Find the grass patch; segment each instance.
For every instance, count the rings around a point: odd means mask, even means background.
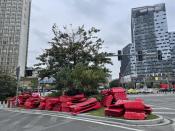
[[[146,120],[151,120],[159,118],[158,116],[154,114],[151,114],[147,116]]]
[[[99,116],[104,117],[105,116],[104,111],[105,108],[103,107],[97,110],[94,110],[87,113],[94,116]]]
[[[87,113],[90,115],[96,116],[105,117],[104,110],[105,108],[104,107],[97,110],[94,110]],[[159,117],[157,115],[151,114],[150,115],[149,114],[145,120],[151,120],[156,119]],[[125,119],[122,117],[113,117],[111,118],[121,119]]]

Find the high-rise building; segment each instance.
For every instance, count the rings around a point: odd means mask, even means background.
[[[169,32],[169,37],[171,52],[172,50],[175,46],[175,32]]]
[[[135,52],[135,48],[132,43],[127,45],[122,49],[122,54],[123,54],[121,62],[120,73],[121,76],[125,76],[130,75],[134,76],[136,74],[135,63],[136,65],[135,61],[136,57],[134,54]]]
[[[122,55],[123,53],[122,57],[120,71],[120,78],[122,78],[123,82],[126,82],[131,81],[132,77],[136,77],[137,73],[136,75],[136,67],[135,69],[136,65],[135,67],[136,62],[135,64],[136,59],[135,52],[135,46],[134,48],[133,43],[131,43],[127,45],[122,49]]]
[[[165,67],[165,65],[170,66],[172,66],[164,63],[170,63],[171,61],[171,54],[168,29],[167,23],[166,12],[165,4],[157,4],[153,6],[146,6],[132,9],[131,23],[132,43],[134,43],[135,48],[135,52],[137,55],[139,51],[141,51],[143,55],[143,60],[139,61],[137,56],[136,65],[136,69],[137,75],[141,77],[141,76],[145,77],[147,75],[152,74],[152,75],[161,73],[165,72],[165,69],[169,69],[171,67]],[[161,51],[162,55],[162,61],[158,59],[157,51]],[[168,70],[166,70],[167,74]]]
[[[173,72],[172,70],[174,79],[175,77],[175,32],[169,32],[169,38],[171,50],[172,64],[172,68]]]
[[[20,66],[20,76],[24,76],[25,72],[25,68],[27,63],[28,43],[29,34],[30,14],[31,4],[31,0],[0,0],[0,71],[6,73],[13,75],[14,75],[17,67]]]
[[[147,6],[135,8],[132,9],[131,20],[131,29],[132,43],[129,56],[133,56],[128,59],[128,61],[124,56],[123,62],[121,62],[121,72],[119,73],[126,72],[122,74],[125,76],[136,74],[134,75],[138,78],[143,78],[142,80],[146,77],[150,75],[154,76],[156,75],[158,76],[163,75],[165,76],[170,75],[173,71],[173,55],[174,53],[174,68],[175,66],[175,52],[173,53],[173,49],[175,49],[175,33],[173,32],[168,32],[168,28],[167,21],[165,4],[163,2],[162,4],[158,4],[151,6]],[[158,59],[158,52],[161,52],[162,56],[162,60]],[[142,55],[142,60],[139,60],[139,55],[137,55],[141,53]],[[127,68],[130,68],[123,71],[122,69],[126,68],[126,63],[128,63]],[[122,48],[124,53],[126,49]],[[130,63],[127,62],[129,61]],[[175,67],[174,70],[175,72]]]

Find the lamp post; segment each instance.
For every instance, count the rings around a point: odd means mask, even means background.
[[[16,108],[18,104],[18,93],[19,89],[17,88],[19,88],[20,76],[20,67],[19,65],[16,69],[16,72],[17,82],[16,95]]]

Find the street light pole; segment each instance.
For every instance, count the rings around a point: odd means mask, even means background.
[[[16,108],[18,104],[18,93],[19,89],[20,75],[20,67],[19,65],[16,69],[16,72],[17,82],[16,95]]]

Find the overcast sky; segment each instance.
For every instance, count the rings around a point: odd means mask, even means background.
[[[165,3],[166,5],[168,24],[169,31],[175,31],[175,0],[32,0],[30,31],[29,48],[28,62],[28,66],[33,66],[33,64],[37,63],[36,58],[38,55],[42,53],[44,49],[49,47],[48,41],[50,41],[52,37],[51,27],[55,23],[61,28],[62,26],[71,24],[75,27],[79,25],[84,25],[88,28],[93,26],[101,30],[101,32],[99,35],[105,42],[104,46],[104,50],[111,52],[117,53],[117,50],[121,49],[129,43],[131,42],[130,24],[131,14],[131,9],[137,7],[156,4],[161,3]],[[118,62],[117,57],[112,59],[114,66],[108,66],[112,72],[112,77],[117,79],[120,67],[120,62]]]

